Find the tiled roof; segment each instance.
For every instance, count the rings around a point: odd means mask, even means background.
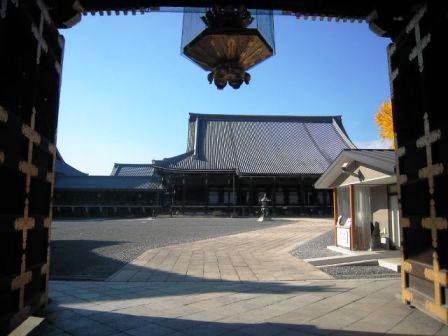
[[[82,172],[76,169],[65,162],[60,153],[58,149],[56,153],[55,167],[55,171],[56,175],[61,176],[59,175],[68,176],[87,176],[88,174]]]
[[[55,169],[56,175],[69,176],[87,176],[88,174],[82,172],[62,161],[56,160],[55,163]]]
[[[61,176],[56,179],[55,190],[68,189],[84,190],[89,189],[102,190],[106,189],[113,190],[161,190],[162,188],[161,182],[159,178],[143,177],[110,176]]]
[[[216,170],[220,171],[227,170],[235,171],[241,175],[285,175],[322,174],[343,149],[356,148],[346,134],[342,125],[341,117],[275,116],[220,115],[190,114],[187,152],[175,157],[153,162],[154,167],[162,169],[191,171],[198,170],[211,171]]]
[[[376,160],[378,168],[385,170],[390,173],[394,173],[396,164],[395,155],[395,150],[387,149],[353,149],[343,151],[348,154],[349,152],[352,156],[352,157],[361,162],[369,160]]]
[[[154,169],[151,164],[131,164],[115,163],[113,169],[111,173],[112,176],[154,176]]]
[[[319,177],[314,186],[319,189],[324,189],[332,187],[332,184],[341,173],[341,168],[343,163],[355,161],[388,175],[395,175],[396,162],[395,159],[395,150],[379,149],[348,149],[341,152],[324,173]]]

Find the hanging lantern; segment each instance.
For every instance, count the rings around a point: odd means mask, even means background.
[[[215,5],[214,7],[202,10],[194,9],[185,9],[184,14],[182,41],[182,53],[205,70],[210,72],[208,76],[209,83],[214,83],[218,89],[222,89],[228,84],[236,90],[244,83],[249,84],[251,77],[247,71],[249,69],[270,57],[275,53],[273,16],[272,11],[260,10],[248,10],[245,6],[225,5]]]

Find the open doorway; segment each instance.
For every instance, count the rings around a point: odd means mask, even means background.
[[[1,293],[6,306],[5,313],[15,324],[40,304],[45,303],[48,279],[48,234],[51,221],[51,205],[54,169],[53,164],[56,154],[55,141],[61,70],[63,41],[58,35],[55,24],[59,26],[70,25],[72,11],[89,10],[79,5],[47,8],[46,1],[26,2],[4,1],[1,8],[2,80],[3,85],[0,120],[3,139],[0,158],[3,192],[8,200],[4,209],[8,218],[5,222],[5,251],[14,256],[6,262],[4,278],[11,288]],[[443,145],[431,155],[431,147],[441,139],[442,129],[446,129],[446,122],[423,97],[427,95],[432,84],[412,85],[421,82],[423,75],[430,71],[429,84],[445,74],[446,67],[436,55],[444,55],[440,36],[433,32],[446,31],[446,8],[438,5],[423,6],[397,4],[398,15],[370,2],[366,5],[333,8],[329,3],[315,10],[320,16],[339,16],[369,18],[376,32],[392,36],[396,44],[390,48],[391,72],[394,94],[394,105],[397,109],[396,123],[399,151],[399,165],[407,177],[400,179],[403,186],[400,191],[403,211],[409,216],[401,221],[404,228],[404,256],[407,261],[403,264],[403,295],[406,301],[418,303],[423,296],[429,298],[426,306],[431,313],[444,320],[444,282],[440,280],[446,267],[446,254],[443,249],[446,233],[443,204],[444,197],[441,192],[444,181],[443,166],[445,159]],[[442,69],[437,72],[425,66],[427,56],[436,62]],[[111,11],[99,3],[90,2],[92,12]],[[297,5],[289,7],[296,13],[303,11],[309,14],[314,11]],[[434,85],[435,102],[444,95]],[[426,269],[416,268],[412,260],[422,261]],[[418,158],[415,165],[409,163],[408,155]],[[427,47],[435,52],[423,56],[423,50]],[[430,25],[422,25],[423,37],[420,22],[427,19]],[[417,124],[418,128],[408,127]],[[419,221],[416,228],[414,220]]]

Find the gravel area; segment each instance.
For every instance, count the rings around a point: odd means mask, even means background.
[[[333,228],[327,232],[305,243],[300,245],[294,250],[291,253],[295,256],[301,259],[306,259],[317,258],[342,255],[341,254],[330,250],[325,247],[330,245],[334,245],[334,233]]]
[[[287,221],[277,220],[261,223],[252,218],[235,219],[227,218],[157,218],[153,219],[108,219],[86,220],[57,220],[53,221],[51,233],[51,278],[56,279],[84,279],[101,280],[106,278],[148,249],[195,241],[271,227],[288,223]]]
[[[400,277],[400,273],[396,272],[380,266],[365,266],[359,265],[357,266],[353,265],[348,266],[321,267],[320,270],[330,275],[337,279],[360,279],[385,278],[393,278]]]
[[[343,279],[390,278],[399,277],[400,273],[395,272],[386,268],[379,266],[351,265],[349,266],[339,266],[321,267],[320,270],[332,276],[337,279]],[[326,247],[330,245],[334,245],[334,231],[331,230],[299,246],[294,251],[290,252],[295,256],[301,259],[322,258],[332,256],[343,256],[343,254],[328,250]]]

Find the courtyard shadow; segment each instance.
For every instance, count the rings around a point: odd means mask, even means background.
[[[52,297],[51,289],[57,287],[67,281],[76,281],[80,280],[102,282],[113,276],[117,271],[130,275],[125,278],[104,282],[106,289],[109,284],[118,288],[123,287],[142,286],[143,290],[132,294],[125,292],[114,295],[104,295],[94,299],[98,301],[108,301],[167,296],[174,295],[190,295],[221,291],[227,291],[231,290],[240,293],[263,293],[267,294],[284,293],[293,293],[306,291],[337,292],[342,291],[332,284],[306,285],[306,281],[292,284],[287,282],[275,281],[247,281],[212,279],[205,279],[196,276],[181,274],[129,264],[123,261],[98,254],[95,249],[118,246],[129,242],[80,240],[57,240],[51,242],[50,292],[50,298],[65,304],[85,302],[83,296],[64,296],[63,301]],[[164,284],[176,284],[175,288],[170,289],[164,288]],[[94,283],[92,287],[97,287],[99,283]],[[89,286],[87,282],[79,282],[83,284]],[[89,294],[84,298],[88,300]]]
[[[50,279],[69,280],[103,280],[126,265],[124,261],[103,256],[94,251],[97,249],[106,248],[128,244],[128,242],[120,241],[74,240],[54,240],[50,242],[51,253],[50,260]]]
[[[368,316],[364,318],[359,327],[351,325],[348,330],[340,330],[345,326],[336,321],[323,323],[335,326],[330,328],[320,327],[310,321],[299,323],[290,322],[286,323],[267,322],[243,323],[207,321],[207,311],[203,311],[204,317],[197,320],[184,317],[176,318],[157,316],[157,307],[154,307],[154,316],[150,316],[152,308],[148,308],[144,315],[138,314],[126,314],[114,312],[94,312],[82,309],[66,309],[62,311],[57,311],[47,314],[45,321],[28,335],[32,336],[57,335],[65,333],[75,336],[80,335],[86,336],[91,335],[108,335],[115,334],[140,336],[138,335],[215,336],[229,336],[233,335],[244,336],[280,336],[284,335],[293,336],[319,335],[348,336],[374,336],[387,335],[392,336],[405,335],[412,336],[431,335],[443,328],[442,324],[434,321],[432,326],[435,332],[429,333],[412,332],[412,322],[409,318],[404,321],[398,320],[389,327],[385,328],[382,324],[376,324]],[[236,320],[241,321],[242,317],[229,310],[227,314],[223,314],[223,319],[229,321]],[[399,333],[380,331],[382,329],[391,330],[395,323]],[[297,311],[297,319],[303,321],[301,314]],[[294,319],[289,312],[290,319]],[[201,313],[195,315],[200,316]]]

